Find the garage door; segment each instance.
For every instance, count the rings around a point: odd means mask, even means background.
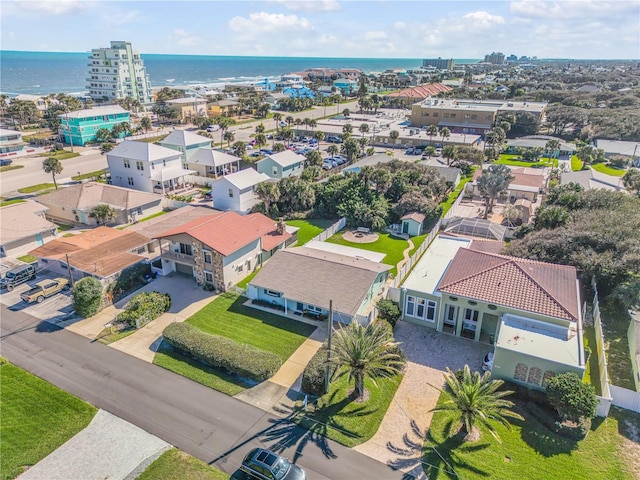
[[[189,266],[190,265],[181,264],[176,262],[176,271],[180,273],[188,274],[189,276],[193,276],[193,267]]]

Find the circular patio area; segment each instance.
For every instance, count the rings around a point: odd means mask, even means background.
[[[362,232],[358,232],[357,230],[346,231],[346,232],[342,234],[342,238],[347,241],[355,243],[371,243],[376,242],[379,238],[378,234],[372,232],[366,233]]]

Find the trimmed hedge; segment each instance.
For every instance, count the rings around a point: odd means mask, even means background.
[[[133,327],[137,327],[137,319],[143,320],[143,325],[157,318],[169,309],[171,305],[171,299],[169,294],[165,294],[155,291],[150,292],[142,292],[134,296],[127,305],[124,311],[118,315],[118,320],[127,323]]]
[[[322,396],[325,392],[326,367],[327,359],[327,343],[325,342],[319,350],[313,356],[303,371],[301,387],[303,392],[317,396]]]
[[[275,374],[282,365],[281,359],[275,354],[261,350],[249,345],[238,343],[228,338],[206,333],[189,324],[183,323],[172,323],[165,328],[163,332],[164,339],[173,347],[201,362],[216,368],[220,368],[243,378],[247,378],[261,382],[266,380]]]

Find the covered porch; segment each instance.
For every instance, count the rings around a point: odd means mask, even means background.
[[[207,148],[199,148],[189,159],[187,165],[196,170],[197,174],[211,178],[217,178],[240,170],[240,158],[220,151]]]
[[[164,168],[152,172],[151,179],[154,183],[153,188],[154,193],[160,193],[164,195],[170,193],[175,194],[177,190],[186,188],[185,176],[194,174],[197,171],[180,168]]]
[[[444,316],[438,330],[444,333],[466,338],[479,342],[489,344],[494,344],[498,329],[499,315],[496,313],[483,312],[473,308],[473,305],[463,306],[450,303],[444,303]]]

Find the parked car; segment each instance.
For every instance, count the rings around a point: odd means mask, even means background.
[[[331,166],[333,165],[328,162],[323,162],[322,167],[323,170],[329,170],[334,167]]]
[[[331,159],[334,161],[339,165],[342,165],[346,163],[347,161],[347,159],[343,157],[337,156],[335,156]]]
[[[255,158],[257,158],[263,156],[263,155],[260,151],[256,151],[252,153],[251,152],[250,157]]]
[[[10,159],[0,159],[0,166],[6,166],[11,164],[12,162],[12,160]]]
[[[441,156],[442,154],[442,148],[436,148],[435,153],[436,156]]]
[[[35,284],[34,287],[20,295],[22,300],[27,303],[31,303],[36,302],[41,303],[44,299],[54,295],[64,290],[69,290],[69,281],[64,278],[56,278],[51,280],[44,280]]]
[[[256,479],[265,480],[306,480],[306,475],[305,471],[296,465],[289,462],[290,461],[274,452],[260,448],[254,448],[245,456],[240,467],[241,471]]]
[[[330,143],[342,143],[342,139],[339,137],[329,135],[325,140]]]
[[[218,131],[221,128],[217,125],[209,125],[206,130],[206,131],[210,133]]]
[[[36,277],[36,271],[34,265],[23,265],[10,269],[5,275],[5,277],[0,280],[0,288],[5,288],[9,291],[11,291],[18,285],[28,281]]]
[[[422,154],[422,150],[421,148],[417,148],[414,150],[414,154],[416,155],[420,155]]]
[[[486,354],[483,360],[482,369],[484,371],[492,371],[494,353],[490,352]]]
[[[287,127],[288,124],[284,121],[280,121],[279,124],[280,127]]]
[[[266,155],[270,155],[274,153],[273,152],[271,149],[263,149],[261,150],[262,154]]]
[[[406,149],[405,154],[410,155],[414,153],[414,147],[410,147]]]
[[[208,191],[204,193],[203,198],[206,200],[211,200],[212,198],[212,190],[208,190]]]

